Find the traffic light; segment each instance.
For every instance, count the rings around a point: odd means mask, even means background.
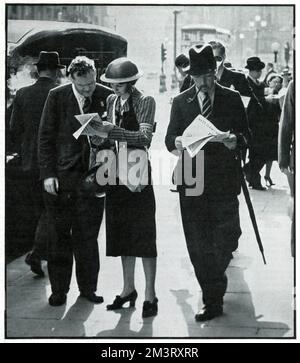
[[[165,48],[163,42],[161,45],[161,61],[164,62],[166,60],[167,56],[167,49]]]

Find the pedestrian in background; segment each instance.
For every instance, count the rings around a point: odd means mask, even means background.
[[[26,257],[25,261],[30,267],[32,272],[40,276],[45,276],[41,266],[41,260],[47,258],[47,240],[56,238],[54,229],[50,222],[45,209],[42,194],[42,186],[39,179],[39,171],[37,159],[37,142],[39,125],[44,105],[49,91],[58,85],[57,80],[58,70],[66,68],[60,62],[58,52],[40,52],[38,61],[36,64],[38,75],[38,80],[32,85],[19,89],[16,94],[13,104],[12,112],[10,120],[10,130],[11,138],[15,144],[19,144],[22,165],[22,169],[24,173],[24,181],[26,184],[26,197],[29,201],[28,210],[28,214],[32,212],[32,219],[30,225],[30,237],[33,242],[33,249]]]
[[[117,180],[117,185],[109,187],[106,193],[106,231],[107,245],[106,252],[107,256],[121,256],[123,271],[123,288],[121,294],[117,295],[112,304],[107,305],[107,310],[118,310],[127,302],[134,307],[137,296],[134,276],[136,257],[142,258],[146,284],[142,315],[144,318],[156,315],[158,311],[158,301],[155,290],[156,262],[157,253],[156,244],[155,200],[153,188],[151,184],[151,171],[150,162],[146,160],[149,176],[147,185],[143,185],[140,191],[134,192]],[[151,144],[156,105],[153,97],[143,95],[135,86],[136,81],[142,76],[134,62],[126,58],[120,58],[113,61],[107,66],[105,74],[101,76],[101,80],[110,84],[116,94],[108,97],[107,102],[107,119],[114,125],[107,138],[116,143],[114,150],[117,156],[119,155],[120,142],[126,142],[128,153],[134,149],[140,149],[146,153]]]
[[[266,115],[267,109],[265,97],[265,84],[259,81],[262,74],[262,70],[265,66],[265,63],[261,61],[259,57],[248,57],[246,68],[250,71],[247,79],[255,97],[250,99],[247,111],[248,120],[251,133],[251,141],[249,149],[249,162],[245,165],[244,169],[248,183],[254,189],[262,191],[266,189],[261,183],[261,177],[260,172],[266,162],[265,153],[265,145],[264,143],[265,139]],[[256,107],[258,99],[260,107]],[[252,104],[256,104],[253,107]]]
[[[266,185],[269,187],[276,185],[271,178],[271,170],[273,161],[278,161],[278,133],[279,121],[281,113],[281,109],[278,94],[282,86],[283,79],[279,74],[273,73],[269,77],[268,85],[268,89],[266,89],[268,95],[266,98],[266,116],[264,126],[265,135],[264,139],[265,151],[266,164],[265,165],[265,173],[264,177]]]
[[[189,66],[189,60],[187,56],[183,54],[181,54],[177,56],[175,60],[175,66],[177,67],[179,74],[180,72],[181,79],[179,82],[180,93],[191,87],[193,84],[191,77],[183,70]]]
[[[284,102],[280,121],[279,130],[278,146],[279,166],[282,172],[286,174],[289,182],[291,198],[291,216],[292,220],[291,231],[291,252],[293,257],[295,257],[295,223],[294,200],[294,188],[295,166],[295,122],[294,83],[295,82],[291,81],[288,87]]]

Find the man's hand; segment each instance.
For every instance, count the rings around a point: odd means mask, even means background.
[[[178,148],[176,149],[180,151],[184,150],[184,147],[182,145],[182,136],[178,136],[177,138],[176,136],[175,143],[175,147]]]
[[[230,134],[227,138],[222,141],[225,146],[230,150],[234,150],[236,148],[237,144],[237,139],[236,135],[232,134]]]
[[[51,177],[44,180],[44,188],[47,193],[57,196],[57,195],[59,189],[59,185],[58,178],[54,177]]]

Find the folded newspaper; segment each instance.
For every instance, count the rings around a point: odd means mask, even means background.
[[[73,135],[77,140],[81,135],[94,136],[98,136],[103,138],[107,138],[108,137],[108,133],[111,129],[112,128],[112,124],[108,122],[102,120],[98,113],[89,113],[87,114],[83,114],[75,115],[75,118],[80,122],[81,126],[77,131],[73,133]]]
[[[187,149],[190,156],[193,157],[204,147],[207,142],[221,142],[225,139],[229,137],[230,131],[224,132],[217,129],[211,122],[201,115],[198,115],[188,127],[187,127],[182,136],[182,146]]]

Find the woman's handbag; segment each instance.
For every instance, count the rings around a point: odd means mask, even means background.
[[[151,180],[150,175],[150,164],[148,158],[148,153],[146,148],[141,149],[135,148],[127,148],[127,143],[123,142],[120,146],[116,140],[117,162],[117,175],[119,179],[119,183],[126,186],[131,192],[140,192],[148,185]],[[115,126],[116,124],[115,108],[116,109],[117,96],[113,103],[112,118],[112,122]]]

